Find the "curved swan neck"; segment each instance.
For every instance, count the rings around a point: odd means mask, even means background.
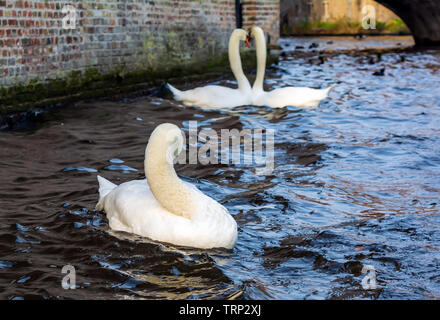
[[[231,69],[238,83],[238,90],[251,90],[251,86],[247,78],[244,73],[242,68],[242,64],[240,56],[240,39],[246,37],[246,31],[239,29],[235,29],[232,34],[229,41],[228,51],[230,64]]]
[[[256,43],[257,59],[257,75],[254,83],[252,88],[254,92],[258,91],[259,92],[263,91],[263,83],[265,74],[266,62],[267,55],[266,42],[263,30],[258,27],[252,27],[252,33],[255,38]]]
[[[186,218],[191,219],[197,211],[197,204],[198,196],[195,191],[178,178],[172,162],[182,148],[178,145],[183,143],[183,139],[180,131],[176,126],[169,124],[164,124],[157,127],[153,132],[148,143],[145,153],[145,173],[150,190],[158,202],[167,210],[172,213]],[[159,130],[161,126],[173,126],[164,130]],[[175,132],[169,132],[170,128]],[[169,142],[174,139],[177,142]]]

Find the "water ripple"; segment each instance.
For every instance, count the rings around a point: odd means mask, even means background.
[[[338,40],[300,38],[282,39],[281,46],[285,53],[278,66],[267,69],[267,89],[289,85],[323,87],[335,82],[340,82],[318,108],[303,110],[293,106],[277,110],[264,107],[245,106],[226,112],[187,108],[168,98],[146,97],[118,102],[104,101],[79,103],[49,115],[46,124],[23,132],[0,133],[0,217],[0,299],[67,298],[74,299],[336,299],[440,299],[438,270],[440,266],[440,172],[440,54],[436,51],[384,51],[380,57],[373,51],[355,51],[357,47],[385,49],[400,41],[403,47],[411,44],[412,39],[387,37],[360,41],[346,38]],[[173,122],[188,132],[189,121],[197,121],[199,129],[225,129],[262,128],[275,130],[275,165],[273,175],[257,176],[252,165],[175,165],[178,174],[227,207],[238,223],[238,242],[234,250],[200,250],[177,247],[109,229],[105,214],[94,210],[98,198],[97,169],[116,184],[135,179],[143,179],[144,153],[148,137],[157,125],[164,122]],[[78,290],[61,289],[62,267],[69,264],[76,268]],[[376,269],[378,290],[364,290],[361,286],[363,265],[372,265]],[[385,67],[384,76],[378,77],[371,74]],[[234,81],[217,80],[219,84],[234,85]],[[317,48],[309,49],[311,42],[317,42]],[[322,64],[318,55],[326,56]],[[187,87],[202,85],[194,82]]]

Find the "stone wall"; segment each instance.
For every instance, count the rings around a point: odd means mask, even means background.
[[[71,1],[17,0],[8,1],[0,0],[0,87],[10,87],[29,82],[64,78],[73,71],[83,72],[91,68],[105,74],[118,69],[125,73],[141,70],[148,71],[159,71],[164,74],[169,70],[214,60],[226,54],[229,37],[236,25],[236,1],[218,0],[94,0]],[[257,24],[262,25],[271,35],[271,43],[277,43],[279,35],[279,0],[243,1],[244,25]],[[63,12],[63,7],[70,4],[76,9],[74,27],[70,23],[69,12]]]

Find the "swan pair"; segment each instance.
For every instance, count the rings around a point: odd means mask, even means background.
[[[267,54],[266,42],[263,30],[259,27],[253,26],[249,35],[244,29],[235,29],[230,37],[229,46],[229,57],[231,69],[237,81],[238,85],[237,89],[214,85],[210,85],[185,91],[181,91],[169,84],[166,85],[173,94],[175,100],[180,101],[186,106],[197,106],[207,109],[227,109],[245,105],[268,106],[272,108],[281,108],[289,105],[303,108],[308,107],[317,107],[321,101],[327,97],[329,92],[335,85],[333,85],[325,89],[316,89],[304,87],[286,87],[273,90],[268,92],[264,91],[263,85],[265,73]],[[251,87],[249,81],[243,73],[239,47],[240,41],[244,41],[249,45],[250,39],[255,39],[257,50],[257,75],[253,86]]]
[[[98,175],[99,189],[99,201],[95,207],[99,210],[105,210],[111,229],[135,234],[159,241],[187,247],[206,249],[215,248],[233,248],[237,239],[237,224],[226,208],[200,191],[194,186],[179,179],[173,167],[173,161],[179,155],[183,148],[184,141],[181,130],[173,124],[166,123],[157,126],[151,135],[146,148],[144,166],[146,179],[129,181],[118,186]]]

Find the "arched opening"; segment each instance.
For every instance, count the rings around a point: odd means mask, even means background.
[[[282,35],[320,35],[325,34],[329,35],[354,34],[400,34],[413,35],[416,41],[425,43],[430,41],[419,41],[417,24],[414,16],[418,17],[421,15],[418,9],[422,1],[366,0],[280,0],[280,27]],[[440,16],[436,21],[440,24]],[[437,26],[437,33],[440,29],[440,26]],[[439,8],[430,8],[439,11]],[[428,38],[426,34],[422,39]],[[431,29],[431,33],[435,32]]]
[[[377,0],[377,2],[381,4],[397,14],[397,15],[403,19],[412,33],[417,46],[440,46],[440,7],[438,1],[434,0]]]

